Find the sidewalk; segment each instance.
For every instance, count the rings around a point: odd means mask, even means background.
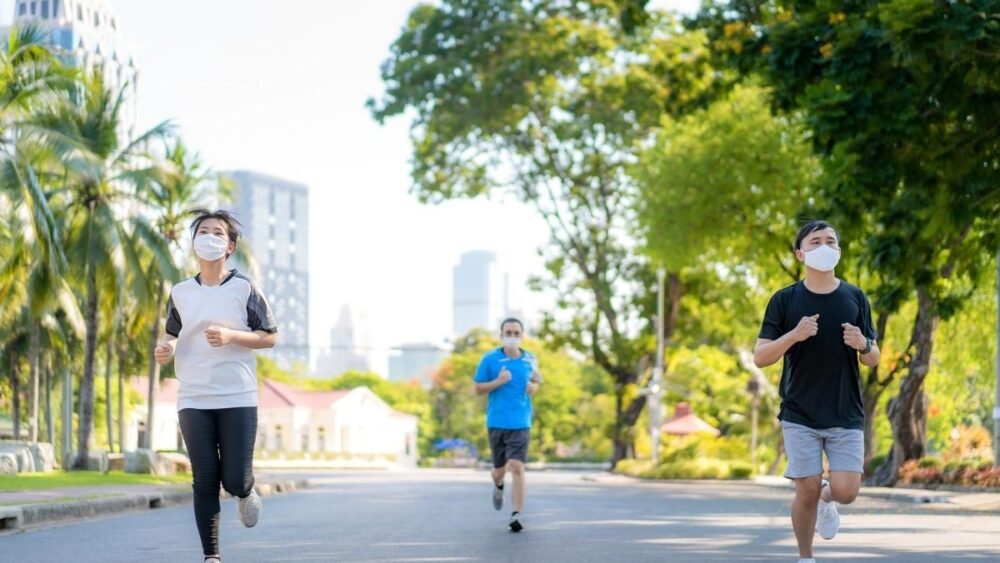
[[[63,520],[88,517],[127,511],[154,509],[189,502],[194,498],[190,485],[109,485],[105,486],[73,487],[37,490],[0,492],[0,534],[41,524]],[[307,479],[275,479],[259,474],[255,487],[260,496],[289,492],[310,486]],[[228,494],[222,492],[221,497],[228,498]]]
[[[967,492],[881,487],[869,487],[863,486],[860,491],[860,497],[884,499],[896,502],[914,504],[934,504],[953,510],[973,512],[1000,512],[1000,492]],[[638,482],[661,483],[715,483],[756,487],[778,488],[792,490],[793,486],[792,482],[782,477],[770,476],[763,476],[750,480],[700,481],[691,481],[681,480],[675,481],[643,479],[607,472],[585,474],[582,480],[603,484],[630,484]]]

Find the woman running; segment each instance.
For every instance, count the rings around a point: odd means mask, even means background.
[[[238,498],[238,517],[245,527],[254,527],[261,513],[261,500],[255,491],[252,464],[257,426],[258,393],[254,350],[274,347],[277,336],[277,328],[269,305],[257,286],[241,272],[226,269],[226,260],[234,251],[240,235],[239,224],[229,212],[198,209],[192,224],[193,246],[200,267],[197,275],[173,286],[167,308],[166,340],[155,349],[155,358],[162,365],[175,356],[175,371],[179,381],[178,418],[192,466],[195,517],[206,563],[221,563],[219,544],[220,510],[219,487]]]

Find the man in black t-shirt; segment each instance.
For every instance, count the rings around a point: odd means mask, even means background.
[[[795,481],[796,495],[792,507],[792,521],[799,549],[800,563],[815,563],[812,553],[813,535],[817,530],[824,539],[832,539],[839,530],[839,517],[835,503],[850,504],[859,492],[863,470],[864,442],[863,438],[864,416],[860,384],[859,361],[868,366],[877,366],[880,357],[868,299],[860,289],[837,278],[834,271],[840,257],[839,236],[831,226],[821,220],[806,224],[799,232],[794,247],[796,258],[806,264],[806,278],[775,293],[768,304],[755,348],[754,363],[762,368],[784,360],[780,385],[781,407],[780,414],[788,465],[785,476]],[[829,466],[829,481],[824,480],[822,458],[825,451]]]

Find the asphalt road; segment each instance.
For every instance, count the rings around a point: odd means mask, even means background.
[[[404,472],[312,474],[314,486],[293,493],[265,498],[261,524],[249,530],[237,523],[234,500],[223,502],[222,552],[224,563],[298,561],[361,562],[486,562],[546,563],[798,561],[788,515],[789,491],[744,484],[690,483],[640,483],[611,479],[594,481],[581,473],[530,472],[524,532],[512,534],[506,528],[509,511],[492,510],[488,474],[469,470],[425,470]],[[842,532],[834,541],[817,540],[816,560],[916,563],[966,560],[1000,561],[1000,514],[963,513],[938,507],[864,499],[842,510]],[[72,522],[0,536],[0,560],[68,563],[105,562],[177,563],[202,561],[191,505],[185,505]]]

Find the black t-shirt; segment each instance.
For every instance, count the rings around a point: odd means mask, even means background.
[[[859,353],[844,343],[842,323],[849,323],[860,328],[863,334],[874,341],[877,337],[871,318],[870,302],[859,287],[841,281],[837,289],[828,294],[818,294],[806,289],[804,282],[800,281],[775,293],[768,304],[759,335],[763,339],[775,340],[794,329],[803,317],[819,314],[817,335],[795,344],[786,352],[779,391],[782,401],[779,419],[817,429],[836,428],[863,429],[864,416],[860,384]]]

